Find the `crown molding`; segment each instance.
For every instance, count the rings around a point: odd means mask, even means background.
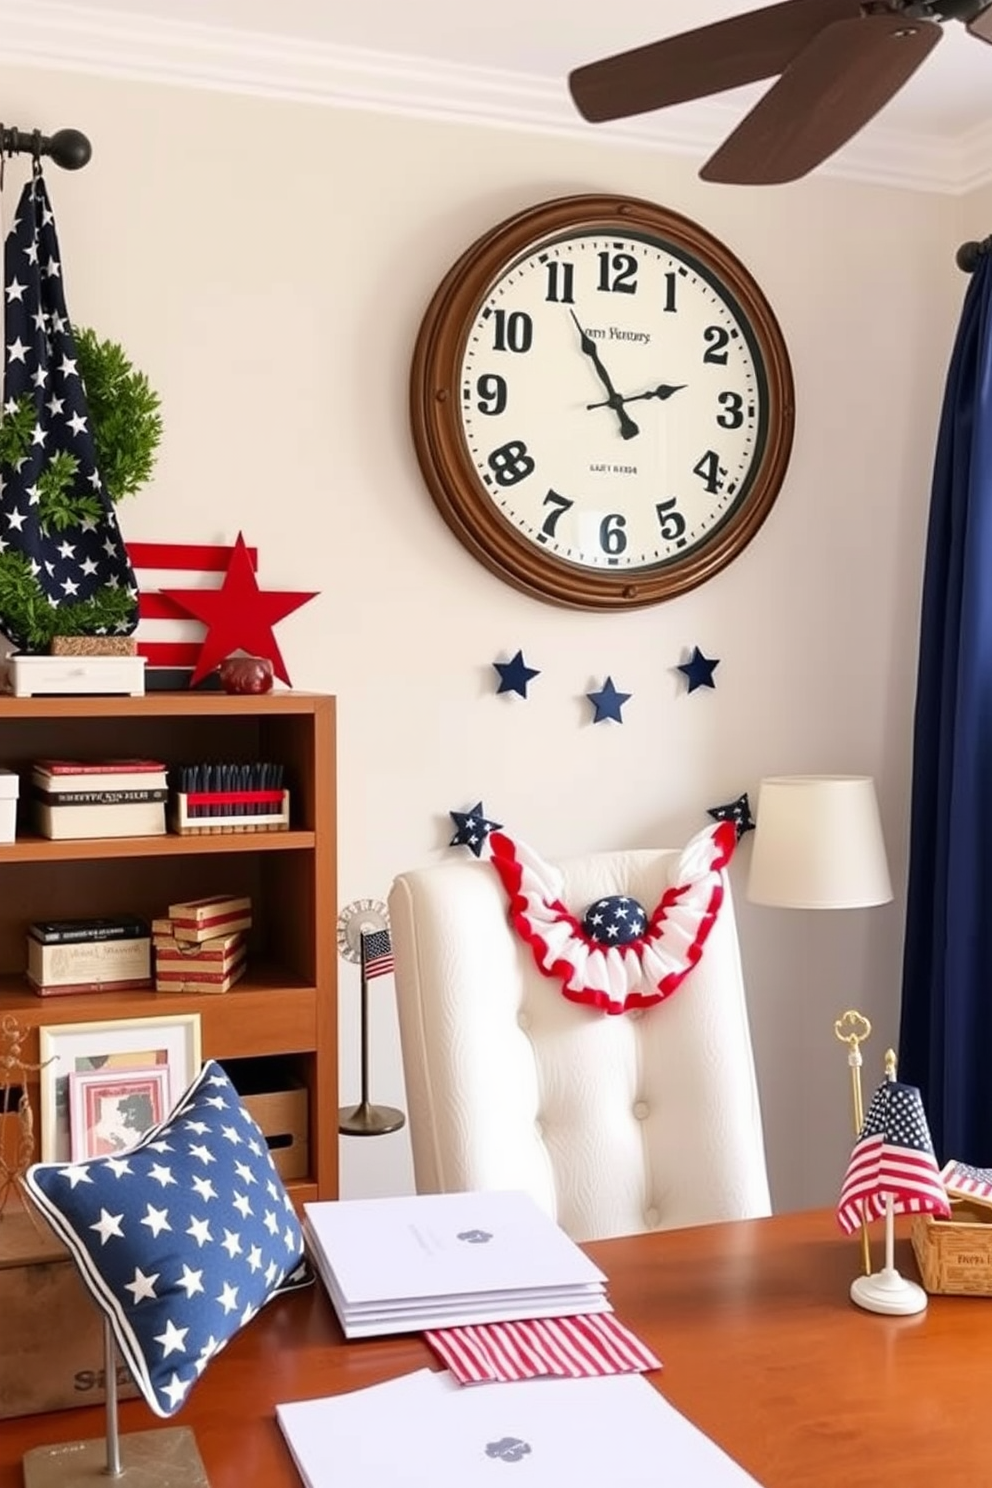
[[[590,125],[577,116],[563,80],[451,64],[235,29],[158,19],[49,0],[0,0],[2,63],[60,69],[151,82],[466,123],[513,128],[704,158],[726,137],[740,117],[738,110],[710,100],[608,125]],[[943,194],[964,194],[992,181],[992,123],[955,140],[891,130],[877,123],[865,137],[858,137],[818,170],[831,177]]]

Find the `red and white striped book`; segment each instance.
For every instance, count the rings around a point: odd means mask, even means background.
[[[539,1318],[427,1330],[424,1338],[462,1385],[488,1381],[507,1382],[543,1376],[579,1378],[661,1369],[661,1361],[610,1312],[557,1318]]]

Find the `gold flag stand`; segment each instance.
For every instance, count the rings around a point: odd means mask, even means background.
[[[871,1022],[857,1010],[848,1010],[833,1024],[836,1038],[848,1045],[848,1063],[850,1068],[855,1139],[859,1138],[864,1122],[861,1076],[863,1061],[859,1046],[871,1036]],[[863,1272],[866,1277],[872,1274],[871,1257],[867,1220],[862,1212],[860,1232]]]

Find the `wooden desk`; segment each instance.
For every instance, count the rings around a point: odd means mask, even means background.
[[[665,1369],[652,1379],[670,1400],[769,1488],[879,1488],[880,1483],[915,1488],[983,1488],[992,1482],[992,1452],[986,1432],[992,1413],[992,1302],[976,1298],[932,1298],[926,1313],[914,1318],[888,1318],[862,1313],[848,1301],[848,1288],[860,1261],[858,1243],[840,1237],[832,1212],[821,1211],[596,1243],[587,1248],[607,1274],[616,1311],[661,1357]],[[211,1365],[172,1424],[193,1428],[213,1488],[299,1488],[300,1482],[274,1419],[274,1404],[356,1388],[436,1362],[418,1337],[345,1344],[320,1286],[271,1303]],[[51,1441],[101,1436],[103,1411],[89,1407],[0,1423],[0,1488],[21,1488],[20,1458],[28,1448]],[[122,1433],[160,1424],[139,1400],[120,1404]],[[896,1261],[905,1275],[917,1275],[907,1241],[900,1241]],[[873,1247],[881,1263],[881,1232]]]

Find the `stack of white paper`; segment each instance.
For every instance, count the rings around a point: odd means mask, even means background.
[[[531,1488],[660,1488],[757,1488],[755,1480],[676,1410],[640,1375],[458,1386],[449,1373],[421,1372],[345,1395],[277,1406],[277,1418],[306,1488],[337,1488],[344,1483],[389,1484],[391,1488],[478,1488],[502,1482],[506,1464],[519,1463]]]
[[[330,1296],[347,1338],[533,1317],[567,1316],[613,1310],[605,1294],[606,1277],[529,1196],[511,1190],[318,1202],[305,1205],[304,1228],[313,1262]]]

